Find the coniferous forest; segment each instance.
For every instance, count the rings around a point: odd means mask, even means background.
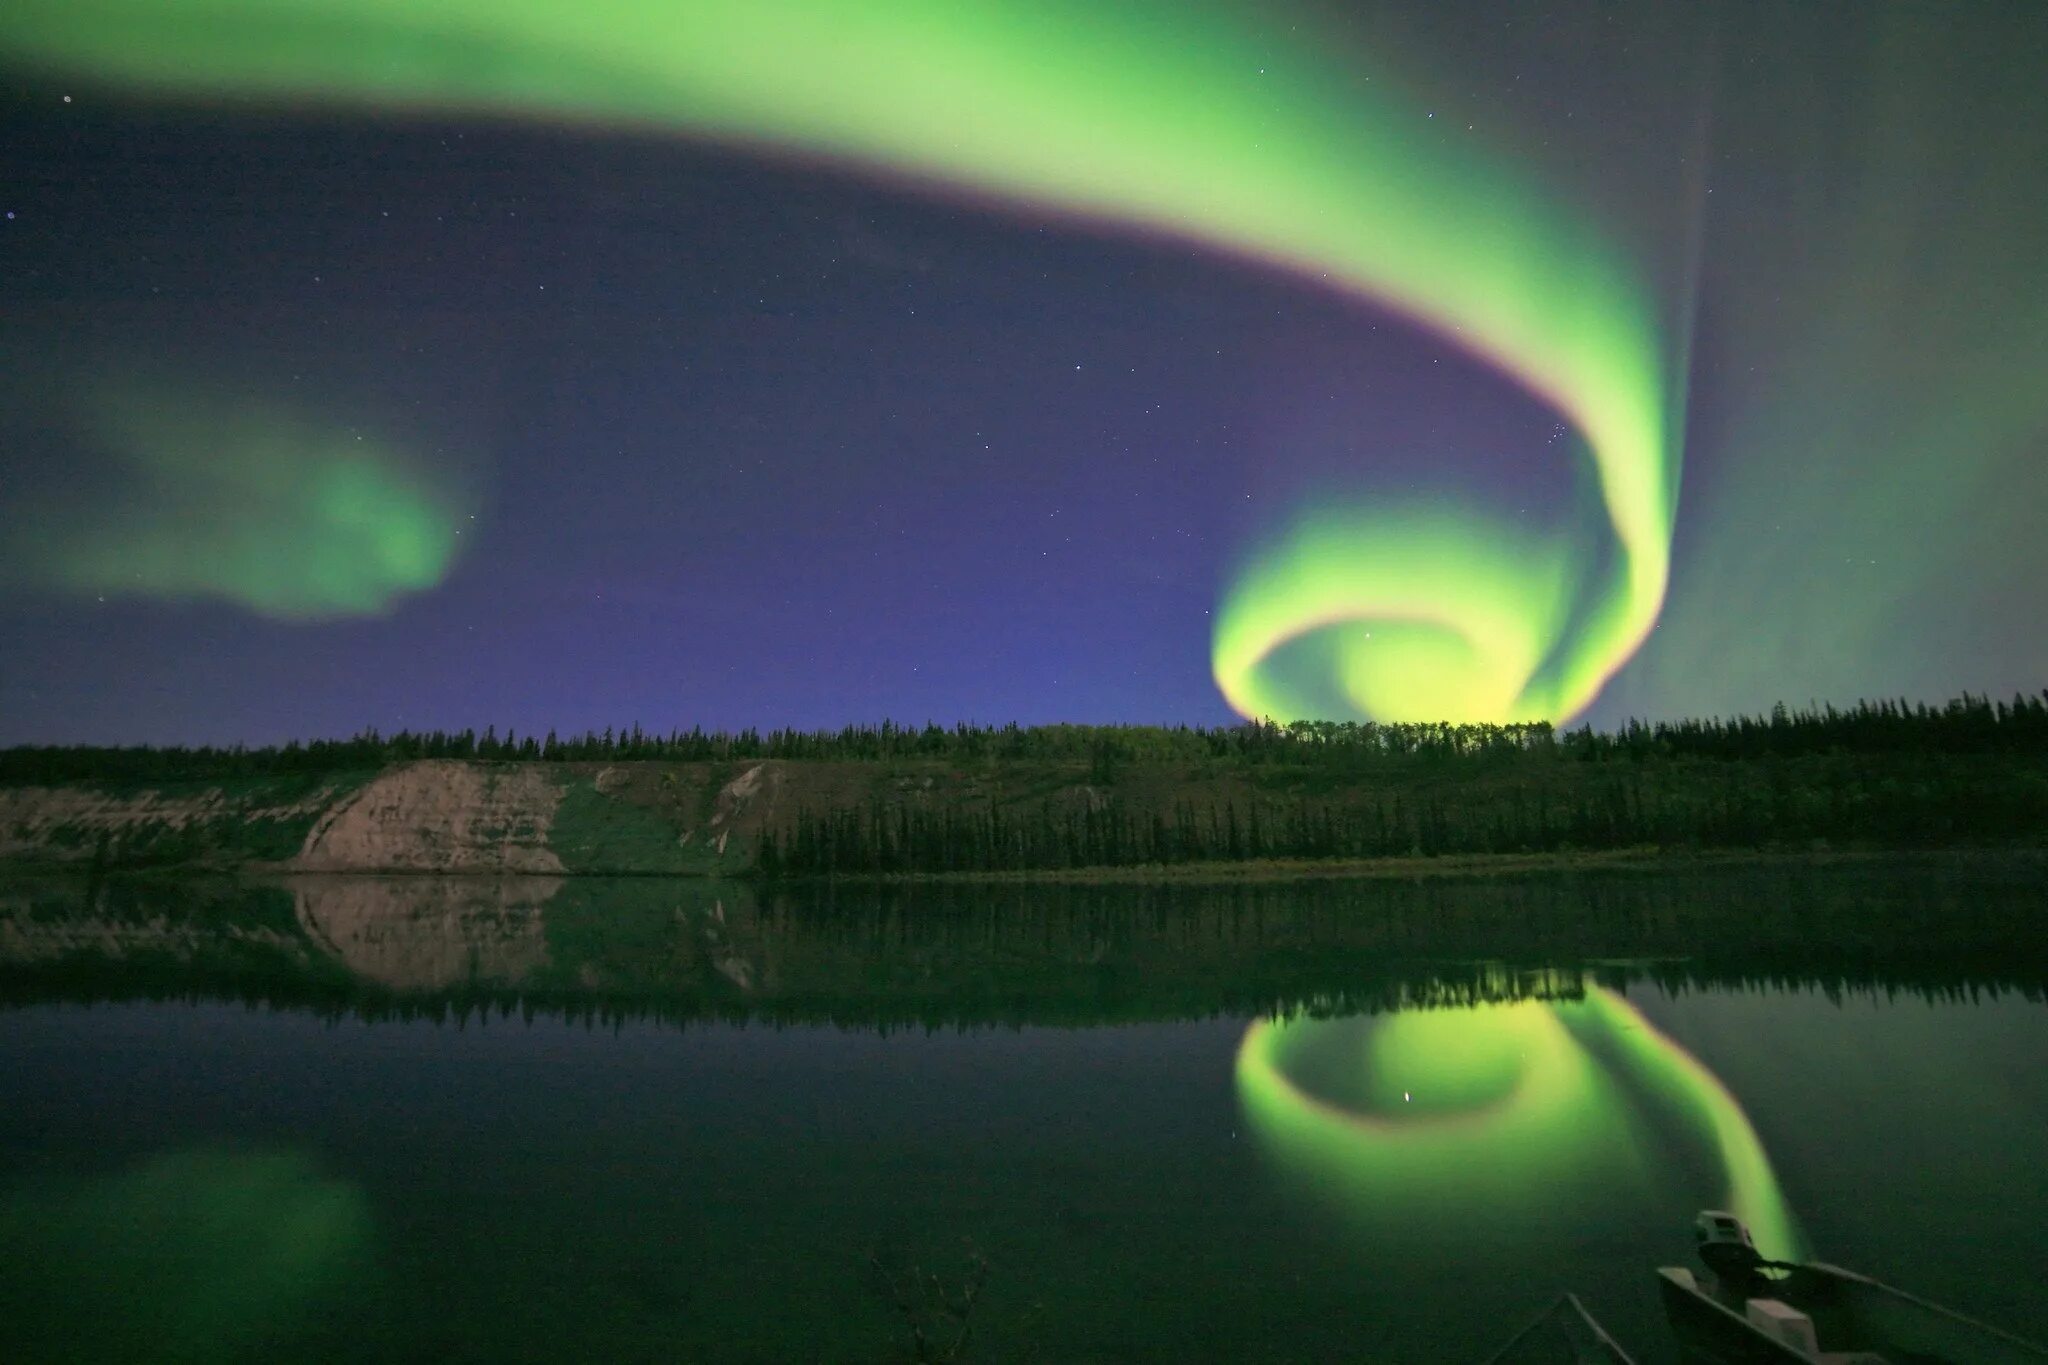
[[[1091,798],[1009,810],[888,802],[799,815],[791,832],[764,836],[758,863],[765,874],[999,871],[1280,860],[1340,860],[1590,852],[1616,849],[1919,848],[2028,845],[2048,836],[2048,733],[2040,700],[2002,705],[1970,700],[1937,711],[1873,705],[1845,713],[1778,713],[1760,721],[1631,727],[1613,734],[1477,727],[1294,727],[1271,732],[1232,756],[1254,766],[1238,792],[1220,796],[1213,789],[1175,801],[1118,780],[1124,754],[1110,741],[1093,749]]]
[[[1767,715],[1632,723],[1614,730],[1557,730],[1550,725],[1272,721],[1217,727],[1114,725],[899,726],[890,722],[830,730],[652,731],[638,723],[565,737],[495,730],[364,732],[351,738],[257,746],[20,746],[0,751],[0,785],[81,781],[176,781],[368,769],[422,759],[554,762],[785,760],[876,761],[912,759],[1086,762],[1096,765],[1220,761],[1370,773],[1389,760],[1493,761],[1510,760],[1604,762],[1677,758],[1750,759],[1811,755],[1992,754],[2048,756],[2048,691],[2001,700],[1968,694],[1940,705],[1891,700],[1793,710],[1780,705]]]

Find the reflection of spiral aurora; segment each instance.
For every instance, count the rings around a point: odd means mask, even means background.
[[[1583,1197],[1609,1197],[1644,1180],[1644,1122],[1666,1116],[1713,1154],[1725,1176],[1725,1188],[1700,1192],[1744,1217],[1766,1256],[1790,1257],[1801,1251],[1797,1229],[1757,1135],[1735,1100],[1715,1076],[1614,992],[1595,988],[1582,1002],[1519,1002],[1466,1009],[1411,1010],[1369,1021],[1291,1018],[1253,1023],[1239,1048],[1235,1077],[1247,1120],[1268,1151],[1282,1164],[1381,1211],[1419,1210],[1506,1222]],[[1359,1038],[1363,1029],[1364,1065],[1334,1079],[1343,1096],[1311,1093],[1294,1074]]]

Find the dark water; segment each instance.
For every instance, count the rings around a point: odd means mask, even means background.
[[[1220,889],[777,892],[679,883],[316,881],[280,886],[38,884],[0,892],[0,1360],[1478,1361],[1562,1290],[1574,1290],[1641,1360],[1670,1359],[1649,1271],[1685,1259],[1696,1209],[1741,1201],[1768,1235],[2038,1338],[2048,1337],[2048,964],[2039,866],[1941,861],[1705,874]]]

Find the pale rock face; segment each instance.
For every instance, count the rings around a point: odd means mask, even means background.
[[[781,786],[783,775],[780,770],[763,761],[751,767],[723,787],[715,799],[714,810],[709,822],[712,827],[729,826],[745,815],[758,798],[768,801]]]
[[[304,871],[375,871],[555,874],[565,869],[546,841],[562,791],[549,776],[529,765],[478,765],[455,760],[420,760],[380,776],[323,816],[310,832],[292,868]]]

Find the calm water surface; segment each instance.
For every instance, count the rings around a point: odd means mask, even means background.
[[[1642,1360],[1669,1359],[1649,1270],[1684,1259],[1696,1209],[1737,1202],[1778,1246],[1874,1273],[2036,1338],[2048,1337],[2048,1037],[2036,878],[1993,867],[1920,864],[1688,876],[1236,889],[776,893],[676,884],[316,882],[268,887],[38,885],[0,889],[0,1360],[889,1360],[936,1359],[1079,1361],[1479,1360],[1560,1291],[1573,1289]]]

